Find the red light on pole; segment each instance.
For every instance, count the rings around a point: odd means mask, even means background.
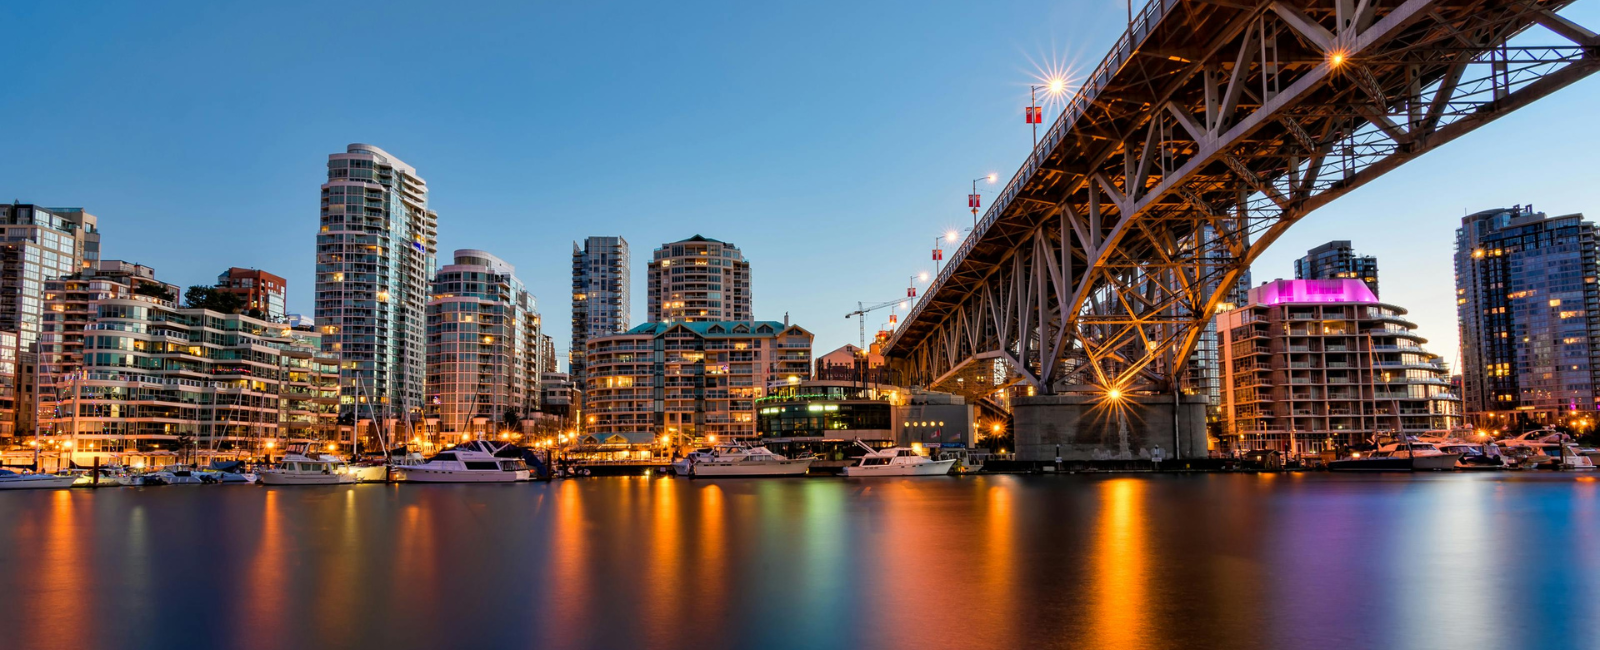
[[[1038,106],[1027,106],[1025,120],[1029,124],[1038,124],[1042,123],[1042,107]]]
[[[932,261],[942,261],[942,250],[938,248],[934,248],[932,251]]]

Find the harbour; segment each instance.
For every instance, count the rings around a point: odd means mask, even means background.
[[[1600,480],[1582,473],[1358,475],[1301,473],[1001,476],[865,479],[680,480],[634,477],[492,485],[389,485],[28,491],[1,495],[0,635],[17,648],[303,647],[309,640],[326,647],[770,647],[956,647],[1429,648],[1594,647],[1600,620],[1600,597],[1589,579],[1600,567],[1593,545]]]

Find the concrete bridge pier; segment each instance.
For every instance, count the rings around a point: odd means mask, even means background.
[[[1092,460],[1114,458],[1139,459],[1159,446],[1166,458],[1194,458],[1207,456],[1207,438],[1205,425],[1206,399],[1204,395],[1181,395],[1176,405],[1172,395],[1126,396],[1112,402],[1099,397],[1079,395],[1042,395],[1015,398],[1013,404],[1014,432],[1017,461],[1054,461],[1058,444],[1063,460]]]

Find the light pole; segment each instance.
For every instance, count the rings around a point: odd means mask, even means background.
[[[1054,96],[1061,94],[1065,88],[1065,80],[1059,77],[1048,80],[1044,85],[1030,85],[1030,104],[1027,108],[1027,122],[1033,126],[1033,143],[1034,157],[1037,157],[1037,127],[1042,121],[1042,107],[1038,106],[1036,94],[1038,89],[1046,89],[1049,95]]]
[[[953,244],[958,238],[958,234],[955,230],[951,230],[935,238],[935,243],[932,252],[932,258],[935,263],[935,276],[939,271],[939,266],[943,256],[943,251],[939,246],[940,240],[946,240]]]
[[[996,181],[996,174],[990,174],[982,178],[972,180],[972,191],[969,195],[969,207],[973,215],[973,228],[976,229],[977,223],[977,217],[981,202],[981,198],[976,189],[976,183],[980,181],[986,181],[992,184]]]

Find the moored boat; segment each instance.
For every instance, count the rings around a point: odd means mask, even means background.
[[[814,458],[790,459],[772,452],[763,446],[751,447],[734,444],[716,446],[709,451],[696,452],[673,464],[674,472],[681,476],[704,477],[757,477],[798,476],[806,474]]]
[[[278,467],[259,472],[259,480],[263,485],[330,485],[354,483],[355,479],[349,474],[346,462],[334,456],[307,452],[309,453],[287,453]]]
[[[69,488],[78,480],[79,476],[33,473],[20,473],[7,469],[0,469],[0,490],[21,489],[46,489]]]
[[[397,479],[405,482],[438,483],[468,482],[473,483],[497,483],[523,481],[530,479],[530,471],[521,458],[521,450],[513,445],[484,440],[476,440],[461,444],[441,452],[419,464],[393,467]]]
[[[1462,454],[1457,452],[1444,452],[1431,443],[1414,441],[1410,443],[1398,442],[1384,445],[1366,457],[1356,454],[1349,458],[1328,462],[1329,471],[1443,471],[1455,469]]]
[[[846,477],[922,476],[940,476],[948,474],[956,459],[933,460],[908,447],[893,447],[881,450],[873,449],[858,440],[857,444],[867,451],[856,464],[844,467],[842,471]]]

